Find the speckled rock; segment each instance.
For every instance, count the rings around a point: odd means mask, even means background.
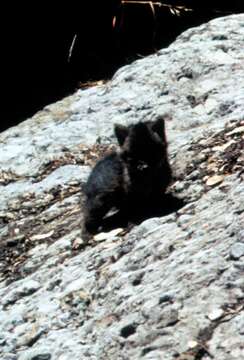
[[[48,107],[23,123],[0,134],[0,359],[5,360],[108,360],[146,359],[183,360],[231,360],[244,358],[243,342],[244,338],[244,249],[244,184],[243,180],[244,152],[244,14],[217,19],[186,31],[169,47],[120,69],[112,80],[101,86],[78,91],[73,95]],[[185,200],[185,206],[161,217],[147,219],[137,226],[93,239],[85,246],[81,234],[82,207],[81,202],[83,185],[92,166],[100,155],[114,146],[113,123],[127,124],[141,120],[152,120],[158,115],[165,116],[169,146],[169,157],[175,176],[169,191]]]

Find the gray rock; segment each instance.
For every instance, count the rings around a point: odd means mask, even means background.
[[[8,294],[2,299],[2,304],[6,306],[7,305],[14,303],[20,299],[26,296],[28,296],[32,294],[36,291],[41,287],[40,283],[34,280],[30,279],[30,280],[22,281],[24,282],[17,287],[16,287]]]
[[[8,353],[10,354],[7,354],[3,355],[3,360],[17,360],[17,356],[14,354]]]
[[[45,352],[45,350],[43,349],[34,349],[36,350],[29,351],[21,355],[20,355],[19,359],[22,360],[51,360],[52,356],[49,352]]]
[[[233,244],[231,247],[230,252],[230,256],[232,259],[237,260],[244,255],[244,243],[236,242],[238,243]]]
[[[6,360],[56,360],[159,359],[170,360],[184,358],[191,353],[193,358],[231,360],[244,358],[243,347],[243,301],[244,297],[243,262],[244,187],[243,176],[244,77],[243,64],[244,14],[217,19],[186,31],[169,47],[120,69],[111,80],[104,85],[78,91],[73,95],[47,107],[23,123],[0,134],[0,358]],[[165,115],[169,147],[169,158],[176,178],[169,190],[186,202],[185,206],[164,216],[146,220],[126,233],[118,233],[116,237],[91,242],[85,247],[81,234],[83,187],[91,167],[104,152],[111,149],[114,142],[113,123],[129,124],[142,120],[152,120],[159,115]]]

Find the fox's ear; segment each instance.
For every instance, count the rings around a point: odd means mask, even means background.
[[[161,117],[160,116],[157,120],[156,119],[152,125],[152,130],[157,133],[160,138],[163,142],[166,142],[165,129],[165,123],[163,118]]]
[[[129,133],[129,129],[125,126],[119,124],[115,124],[114,127],[114,131],[118,141],[119,145],[122,146],[124,144],[125,140],[127,137]]]

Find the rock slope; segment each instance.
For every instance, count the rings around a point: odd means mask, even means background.
[[[32,118],[0,134],[0,346],[1,360],[60,360],[101,359],[228,360],[244,358],[244,184],[243,180],[244,150],[244,14],[217,19],[185,32],[168,48],[120,69],[111,81],[101,86],[78,92],[62,101],[47,107]],[[170,190],[187,203],[184,207],[163,217],[148,219],[128,232],[118,232],[99,240],[94,238],[89,245],[84,246],[80,233],[82,188],[93,162],[114,143],[113,122],[125,124],[145,119],[153,119],[158,115],[164,115],[166,119],[170,161],[176,176]]]

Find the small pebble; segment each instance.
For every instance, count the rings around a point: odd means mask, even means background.
[[[118,235],[124,231],[122,228],[119,228],[115,229],[109,232],[102,232],[94,236],[94,240],[97,241],[102,241],[107,240],[111,239],[110,240]]]
[[[188,348],[191,349],[196,348],[198,344],[197,341],[193,340],[190,340],[188,343]]]
[[[238,242],[237,242],[231,246],[230,251],[230,258],[234,260],[237,260],[244,255],[244,243]]]
[[[224,313],[224,311],[222,309],[218,308],[213,310],[208,314],[208,318],[212,321],[219,319]]]
[[[213,186],[222,182],[224,178],[224,176],[222,175],[215,175],[213,176],[208,178],[206,182],[206,185],[209,186]]]

